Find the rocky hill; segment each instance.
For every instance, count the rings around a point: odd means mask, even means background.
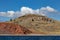
[[[60,22],[47,17],[47,16],[38,15],[34,14],[29,14],[22,16],[13,20],[12,20],[9,22],[15,23],[22,26],[26,28],[32,32],[32,34],[60,34]]]
[[[13,23],[1,22],[0,23],[0,34],[30,34],[32,32],[30,31],[24,27],[21,26],[17,24]]]

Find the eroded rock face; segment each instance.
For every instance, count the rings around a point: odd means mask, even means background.
[[[30,33],[30,31],[29,30],[22,27],[23,27],[14,23],[0,23],[0,34],[27,34],[27,31]],[[25,30],[24,30],[25,29]],[[27,31],[26,31],[27,30]]]

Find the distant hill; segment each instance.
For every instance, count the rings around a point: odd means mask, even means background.
[[[23,16],[22,16],[13,20],[12,20],[9,22],[15,23],[22,26],[26,28],[32,32],[32,34],[60,34],[60,22],[53,19],[49,18],[46,16],[39,15],[33,14],[28,14]]]

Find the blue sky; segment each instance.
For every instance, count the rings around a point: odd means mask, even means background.
[[[60,0],[0,0],[0,12],[4,12],[13,10],[14,11],[19,11],[21,7],[26,6],[24,7],[28,7],[34,9],[40,9],[38,8],[49,6],[59,11],[60,11]],[[9,18],[7,17],[0,17],[1,19],[0,20],[4,21],[7,20],[9,20]],[[57,17],[53,17],[55,18],[53,19],[60,20],[60,18]],[[60,16],[59,15],[59,17],[60,17]],[[4,19],[5,19],[5,20],[4,20]]]
[[[35,9],[46,6],[50,6],[58,10],[60,10],[59,6],[60,8],[60,0],[0,0],[0,11],[5,11],[12,10],[17,11],[15,10],[20,10],[20,7],[25,6]]]

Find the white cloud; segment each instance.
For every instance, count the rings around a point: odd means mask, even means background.
[[[43,10],[50,12],[55,12],[57,11],[53,8],[49,6],[45,7],[42,7],[40,10],[44,11]]]
[[[56,10],[48,6],[45,8],[50,12],[55,12]]]
[[[45,15],[44,12],[39,9],[33,10],[32,8],[26,7],[22,7],[20,13],[21,11],[21,15],[30,14],[34,14]]]
[[[10,17],[12,17],[13,16],[15,12],[13,11],[7,11],[7,15]]]
[[[14,15],[14,11],[9,11],[5,12],[0,12],[0,16],[11,17]]]
[[[26,7],[22,7],[21,9],[21,13],[22,15],[29,14],[37,14],[45,16],[47,12],[55,12],[57,11],[53,8],[49,6],[45,7],[41,7],[40,9],[33,10],[32,8]]]
[[[33,10],[32,8],[27,7],[23,7],[18,11],[10,11],[4,12],[0,12],[0,16],[10,17],[13,18],[11,17],[15,18],[26,14],[37,14],[45,16],[47,12],[55,12],[57,11],[53,8],[49,6],[45,7],[41,7],[40,9]]]
[[[0,12],[0,16],[6,16],[6,12]]]
[[[34,10],[28,7],[22,7],[21,10],[22,15],[29,14],[29,13],[32,14],[34,13]]]

